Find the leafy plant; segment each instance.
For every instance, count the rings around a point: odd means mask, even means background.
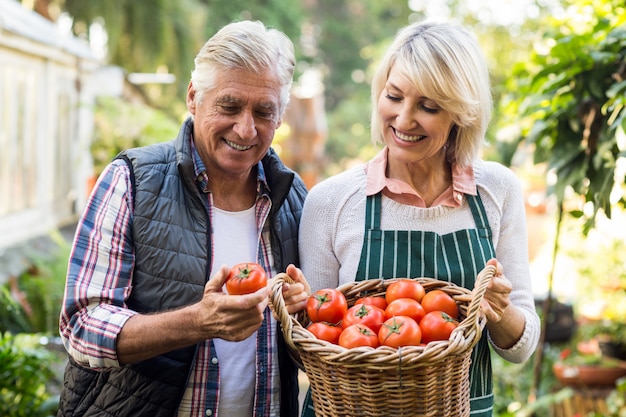
[[[626,377],[619,379],[616,383],[616,389],[611,392],[608,396],[606,400],[608,410],[610,414],[604,417],[626,417]]]
[[[50,232],[50,238],[54,245],[47,254],[38,254],[31,259],[32,267],[19,277],[18,284],[21,291],[25,294],[28,305],[28,314],[24,315],[29,325],[28,331],[35,332],[54,333],[58,332],[58,321],[64,293],[64,289],[68,260],[71,248],[69,244],[63,237],[59,231]]]
[[[585,417],[626,417],[626,377],[616,380],[616,388],[607,396],[606,401],[607,413],[590,413]]]
[[[116,98],[102,98],[98,100],[95,117],[95,139],[92,145],[91,150],[94,159],[95,173],[99,175],[105,166],[122,150],[166,141],[175,138],[179,129],[179,123],[162,112],[140,104],[129,103]]]
[[[585,336],[586,340],[595,339],[601,342],[611,341],[626,346],[626,322],[604,319],[599,321],[588,322],[581,326],[580,330]]]
[[[0,331],[22,332],[27,331],[31,328],[26,318],[23,308],[16,302],[7,286],[5,285],[0,286]]]
[[[570,257],[574,260],[579,276],[577,280],[577,290],[580,297],[577,301],[579,315],[583,321],[580,330],[586,340],[594,338],[603,341],[609,340],[626,346],[626,304],[624,300],[626,296],[626,261],[623,256],[626,245],[623,240],[623,236],[612,237],[596,229],[589,235],[589,239],[575,245],[567,250]]]
[[[540,372],[543,383],[540,391],[536,393],[536,400],[529,401],[533,380],[533,367],[528,365],[533,361],[534,356],[525,363],[519,364],[509,362],[492,352],[492,360],[494,391],[494,416],[503,417],[550,417],[550,406],[555,403],[561,401],[564,393],[553,393],[557,381],[552,371],[552,364],[557,360],[561,345],[547,345],[544,359]]]
[[[559,356],[559,362],[565,365],[578,366],[587,366],[610,367],[615,367],[620,365],[620,361],[616,359],[603,357],[603,356],[596,352],[581,352],[575,349],[567,348],[562,350]]]
[[[50,395],[46,390],[46,382],[54,376],[50,366],[54,360],[53,355],[38,344],[32,336],[15,336],[7,332],[0,335],[0,414],[4,417],[47,417],[55,414],[59,399]]]
[[[574,17],[567,15],[560,19],[549,17],[543,41],[538,43],[528,60],[518,64],[509,80],[511,91],[515,91],[515,98],[505,105],[507,113],[518,119],[522,115],[522,131],[517,145],[533,146],[535,163],[543,164],[557,177],[550,190],[557,198],[559,206],[564,203],[569,189],[581,196],[590,208],[588,216],[580,206],[565,210],[578,217],[585,217],[584,230],[586,234],[594,226],[597,212],[601,210],[611,218],[611,193],[614,187],[617,159],[626,156],[624,145],[619,143],[618,137],[623,134],[626,122],[626,15],[622,1],[593,2],[589,0],[571,1],[570,9],[576,10]],[[626,201],[623,196],[618,201],[622,207],[626,206]]]
[[[534,163],[545,167],[550,179],[548,190],[557,199],[557,217],[552,259],[552,268],[548,278],[547,315],[549,313],[556,259],[559,252],[561,227],[567,214],[584,220],[582,229],[586,236],[594,227],[599,210],[609,218],[613,207],[626,208],[626,202],[623,191],[612,196],[616,183],[624,185],[626,178],[617,178],[618,159],[626,157],[626,145],[623,140],[626,123],[626,14],[622,0],[569,0],[564,2],[566,13],[548,16],[543,25],[542,39],[535,41],[529,58],[518,63],[507,81],[509,94],[502,97],[500,108],[511,120],[510,126],[520,130],[520,134],[507,144],[508,149],[528,150],[533,153]],[[542,368],[545,339],[542,337],[535,363],[536,370]],[[535,371],[535,391],[541,381]],[[545,335],[546,325],[544,321],[541,334]]]

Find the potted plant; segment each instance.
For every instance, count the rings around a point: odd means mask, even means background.
[[[620,378],[626,376],[626,362],[621,361],[613,358],[609,358],[592,351],[584,351],[580,347],[575,349],[566,349],[562,351],[560,357],[553,365],[553,371],[558,380],[564,385],[571,386],[614,386],[616,381]]]
[[[581,332],[585,335],[584,339],[593,340],[597,343],[599,351],[603,357],[616,359],[622,361],[626,361],[626,322],[619,320],[604,319],[587,323],[581,326]]]

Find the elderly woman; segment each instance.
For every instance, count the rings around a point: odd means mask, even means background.
[[[372,82],[372,138],[385,146],[372,160],[313,186],[306,200],[301,221],[299,250],[302,270],[313,291],[364,279],[404,277],[432,277],[472,289],[478,273],[490,259],[497,259],[498,271],[488,288],[482,307],[488,320],[485,334],[475,349],[470,377],[472,416],[491,416],[493,407],[492,377],[489,343],[497,354],[512,362],[526,361],[536,347],[540,331],[539,320],[534,307],[528,261],[526,221],[521,186],[512,172],[500,164],[481,160],[479,155],[491,114],[492,102],[488,69],[476,39],[464,28],[450,24],[418,23],[402,29],[382,60]],[[304,414],[312,412],[306,405]]]

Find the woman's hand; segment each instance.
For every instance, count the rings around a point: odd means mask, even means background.
[[[485,315],[488,321],[487,326],[491,339],[497,346],[503,349],[507,349],[513,346],[521,337],[524,331],[525,325],[525,316],[515,305],[511,303],[510,295],[512,291],[512,283],[504,276],[503,267],[496,259],[490,259],[486,264],[496,266],[496,272],[488,286],[481,304],[481,309]]]
[[[289,313],[290,314],[294,314],[305,308],[308,297],[311,293],[310,287],[301,270],[292,264],[289,264],[286,270],[286,274],[295,282],[291,283],[285,282],[282,288],[285,305]]]
[[[480,307],[482,311],[490,322],[500,322],[505,311],[510,305],[510,294],[512,290],[512,286],[509,280],[504,276],[502,264],[501,264],[494,259],[487,261],[487,265],[492,265],[496,266],[496,271],[493,277],[489,283]]]
[[[289,314],[293,314],[297,313],[305,308],[307,299],[311,292],[310,286],[299,268],[292,264],[290,264],[286,269],[286,273],[293,282],[284,281],[282,288],[282,293],[285,306]],[[274,283],[274,278],[268,280],[268,286],[272,287]],[[278,320],[279,319],[270,303],[274,318]]]

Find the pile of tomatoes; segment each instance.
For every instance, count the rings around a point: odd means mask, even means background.
[[[307,314],[312,323],[306,328],[319,339],[348,348],[367,346],[375,348],[379,346],[387,346],[396,348],[406,346],[420,346],[436,340],[448,340],[452,331],[458,326],[459,312],[458,306],[453,298],[444,291],[437,289],[426,292],[424,288],[418,281],[409,279],[399,279],[390,284],[387,288],[384,296],[364,296],[356,300],[353,306],[349,307],[344,294],[337,289],[322,289],[317,291],[308,298],[306,306]]]

